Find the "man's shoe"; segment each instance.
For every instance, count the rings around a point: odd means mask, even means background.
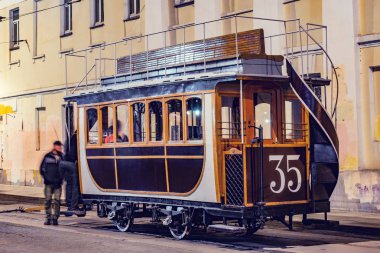
[[[53,225],[58,225],[58,220],[57,219],[53,219]]]
[[[44,225],[51,225],[51,223],[50,219],[47,219],[44,223]]]

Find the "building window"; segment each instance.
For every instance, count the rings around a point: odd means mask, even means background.
[[[380,66],[376,66],[371,68],[372,74],[372,79],[370,83],[370,101],[371,123],[372,127],[371,131],[373,132],[374,140],[375,141],[380,142]]]
[[[116,107],[116,126],[117,136],[116,141],[119,143],[124,143],[129,142],[129,109],[128,105],[120,105]]]
[[[19,47],[20,35],[19,16],[19,8],[15,8],[17,9],[10,10],[10,48],[17,48]]]
[[[221,103],[221,134],[223,139],[238,139],[241,137],[240,130],[241,123],[240,120],[240,100],[239,96],[222,96]]]
[[[295,98],[294,99],[290,98],[286,98],[285,101],[285,120],[283,128],[285,133],[285,136],[286,140],[296,140],[303,139],[304,134],[303,132],[304,124],[303,126],[302,113],[302,111],[303,113],[301,101]]]
[[[149,103],[149,125],[150,141],[162,141],[163,124],[162,117],[162,103],[158,101],[154,101]]]
[[[63,10],[63,27],[62,34],[64,35],[71,34],[72,28],[72,0],[62,0],[64,1]]]
[[[273,126],[272,113],[272,93],[266,92],[259,92],[254,94],[254,106],[255,126],[257,127],[262,126],[263,128],[263,138],[266,139],[272,139],[272,130]],[[259,134],[259,132],[257,129],[256,131],[256,135],[258,138]]]
[[[140,14],[140,0],[125,0],[126,17],[126,20],[138,18]]]
[[[141,103],[136,103],[132,105],[133,113],[133,141],[136,142],[144,142],[145,140],[145,104],[140,102]]]
[[[176,8],[183,7],[185,6],[194,4],[194,0],[175,0],[175,6]]]
[[[102,143],[106,143],[105,144],[114,142],[114,137],[113,114],[113,110],[112,106],[106,106],[101,109],[101,113],[102,115],[101,119],[102,123]]]
[[[168,118],[169,136],[169,140],[172,141],[179,141],[183,140],[182,119],[182,101],[177,99],[174,99],[167,102],[168,110]]]
[[[104,0],[92,0],[93,2],[92,23],[92,27],[96,27],[102,25],[104,22]]]
[[[199,98],[191,98],[186,100],[186,104],[187,126],[187,140],[202,140],[203,135],[202,122],[202,100]]]
[[[87,140],[88,144],[98,144],[98,136],[99,138],[98,131],[98,114],[97,109],[93,108],[91,108],[87,110]]]

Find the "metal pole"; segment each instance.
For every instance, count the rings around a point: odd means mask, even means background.
[[[130,76],[130,81],[132,81],[132,49],[133,51],[132,44],[133,40],[131,40],[130,43],[130,51],[129,60]]]
[[[306,68],[307,73],[307,77],[309,77],[309,35],[307,32],[306,37],[307,41],[306,42],[307,53],[305,54],[307,54],[306,58],[307,62],[307,70]],[[307,24],[307,30],[309,33],[309,24]]]
[[[85,78],[86,90],[88,87],[88,82],[87,67],[87,49],[85,52]]]
[[[116,84],[117,68],[117,50],[116,45],[117,45],[115,42],[114,47],[114,68],[115,66],[114,75],[114,84]]]
[[[287,30],[286,21],[284,21],[285,37],[285,45],[286,55],[288,58],[288,43],[287,34]],[[293,46],[293,36],[292,37],[292,48]],[[293,33],[291,34],[293,35]]]
[[[238,73],[239,69],[239,56],[238,39],[238,32],[237,21],[237,17],[235,14],[234,18],[235,22],[235,42],[236,58],[236,68],[237,68],[236,70]]]
[[[264,150],[263,141],[264,141],[263,134],[263,128],[261,124],[259,127],[259,132],[260,150],[260,189],[260,201],[262,206],[264,203],[264,188],[263,190],[264,185],[263,181],[264,163],[263,158],[264,154]]]
[[[243,104],[243,80],[240,80],[240,116],[241,132],[240,130],[241,134],[241,143],[244,144],[244,117],[243,119],[244,115],[243,110],[244,109]]]
[[[299,22],[299,29],[298,27],[299,31],[300,45],[300,49],[301,65],[301,75],[303,79],[304,73],[304,69],[303,54],[302,41],[301,26]]]
[[[292,55],[291,62],[293,65],[294,53],[294,35],[295,34],[291,33],[291,51]]]
[[[206,49],[205,40],[206,34],[205,25],[206,25],[204,22],[203,27],[203,54],[204,68],[204,72],[206,72]]]
[[[164,33],[164,43],[165,55],[164,62],[165,74],[165,78],[167,75],[167,45],[166,30]]]
[[[184,26],[183,31],[183,53],[184,67],[184,71],[183,69],[184,75],[186,75],[186,48],[185,44],[186,38],[185,29],[186,29]]]
[[[148,81],[149,79],[149,35],[147,35],[146,38],[146,49],[147,47],[146,52],[146,77]]]
[[[99,47],[99,84],[101,83],[102,73],[102,58],[101,47]]]
[[[67,58],[67,54],[65,54],[65,77],[66,91],[66,95],[68,95],[68,73]]]

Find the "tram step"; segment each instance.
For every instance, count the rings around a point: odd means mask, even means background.
[[[207,227],[207,232],[219,232],[230,233],[239,234],[246,233],[246,228],[242,227],[234,226],[219,224],[215,224]]]

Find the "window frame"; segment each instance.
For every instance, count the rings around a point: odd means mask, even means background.
[[[240,113],[239,117],[241,118],[241,108],[240,93],[234,92],[219,92],[219,97],[218,106],[220,111],[219,116],[219,121],[217,125],[221,128],[222,124],[222,110],[221,112],[222,106],[222,97],[238,97],[239,99],[239,109]],[[241,136],[242,132],[240,128],[240,136],[237,138],[223,138],[222,131],[222,129],[220,129],[219,134],[221,141],[226,142],[241,142]],[[239,121],[239,127],[241,127],[241,123]],[[244,105],[244,100],[243,103]]]
[[[100,133],[100,117],[99,106],[97,105],[93,106],[90,106],[85,108],[85,143],[86,147],[93,147],[100,146],[101,144],[102,137]],[[98,127],[98,142],[96,143],[89,143],[89,137],[88,120],[88,116],[87,112],[91,109],[95,109],[97,112],[97,121]]]
[[[271,93],[272,97],[271,106],[272,130],[272,135],[270,139],[264,139],[264,144],[277,144],[281,142],[281,132],[278,127],[279,125],[278,123],[282,114],[283,113],[278,113],[279,106],[277,102],[282,101],[280,97],[280,92],[279,88],[274,87],[270,86],[249,86],[251,85],[245,87],[245,94],[248,94],[244,98],[244,115],[246,115],[246,120],[247,124],[255,125],[255,112],[254,103],[255,105],[254,96],[255,93]],[[251,127],[252,128],[246,128],[247,132],[245,138],[245,140],[250,142],[251,139],[257,138],[255,129]]]
[[[185,143],[185,138],[186,134],[185,129],[185,123],[186,117],[183,116],[186,115],[186,109],[184,105],[184,96],[174,96],[172,97],[168,97],[164,99],[165,109],[165,111],[166,113],[164,122],[165,120],[166,129],[165,133],[166,137],[165,142],[169,144],[176,144]],[[169,125],[169,113],[168,102],[172,100],[179,100],[181,101],[182,109],[182,127],[181,125],[182,131],[182,140],[170,140],[170,135],[169,130],[170,132]]]
[[[98,107],[98,121],[99,125],[98,128],[99,136],[101,137],[100,140],[99,145],[103,146],[113,146],[115,143],[116,138],[114,137],[116,136],[115,133],[116,128],[115,123],[115,105],[113,104],[103,104]],[[102,109],[106,107],[111,107],[112,109],[112,113],[113,117],[112,121],[113,133],[113,138],[112,142],[108,143],[104,143],[103,140],[103,118]]]
[[[380,143],[380,140],[377,135],[378,135],[376,131],[376,124],[377,118],[380,114],[378,116],[376,108],[377,102],[380,106],[380,99],[379,97],[379,101],[377,101],[376,92],[376,85],[378,85],[380,90],[380,82],[379,80],[379,84],[376,83],[375,77],[376,73],[380,73],[380,65],[375,65],[377,66],[370,66],[369,69],[369,79],[368,86],[370,97],[369,95],[369,100],[368,104],[369,104],[370,125],[369,129],[370,133],[370,138],[371,142],[378,143]]]
[[[104,25],[105,15],[105,9],[104,0],[92,0],[91,3],[91,25],[90,27],[91,29],[103,26]],[[97,17],[99,17],[99,20],[97,20]],[[97,8],[98,10],[99,13],[97,13]]]
[[[174,7],[177,8],[185,7],[189,5],[194,5],[195,1],[196,0],[175,0],[174,3]]]
[[[307,139],[307,131],[308,124],[306,115],[307,113],[305,107],[295,94],[292,94],[288,92],[283,94],[281,101],[282,108],[281,123],[279,127],[280,127],[280,133],[282,138],[282,142],[285,143],[305,143]],[[304,133],[302,133],[302,138],[292,138],[288,139],[286,136],[286,131],[284,127],[286,122],[286,115],[285,108],[286,110],[285,102],[288,100],[295,100],[300,102],[301,104],[302,128]]]
[[[10,18],[9,20],[9,24],[10,30],[9,28],[10,44],[10,50],[19,49],[20,45],[20,9],[21,8],[17,7],[10,10],[9,9],[9,14]],[[18,12],[18,16],[17,20],[14,20],[14,14],[17,10]],[[15,25],[16,23],[17,30],[16,34],[15,32]],[[17,36],[17,40],[14,40],[15,33]]]
[[[205,113],[204,102],[204,98],[203,94],[198,94],[200,95],[194,95],[184,96],[183,99],[183,108],[185,111],[185,120],[183,120],[185,130],[187,130],[184,133],[184,140],[185,142],[194,143],[199,143],[203,142],[205,137],[204,132],[205,134],[204,127],[204,119]],[[192,98],[199,98],[201,101],[201,106],[202,110],[201,114],[202,138],[203,139],[198,139],[192,140],[188,139],[188,122],[187,111],[187,101]]]
[[[130,123],[130,127],[131,137],[128,139],[130,139],[132,144],[144,144],[148,143],[148,131],[149,127],[147,117],[147,103],[146,99],[144,100],[137,100],[129,103],[130,111],[130,119],[131,119]],[[134,130],[134,114],[133,105],[140,103],[144,104],[145,108],[144,117],[145,117],[144,122],[144,126],[145,138],[142,140],[144,141],[135,141]]]
[[[123,103],[118,103],[114,104],[115,118],[115,131],[116,129],[117,115],[117,108],[120,106],[126,106],[128,111],[128,123],[127,121],[128,127],[128,141],[126,142],[117,142],[117,140],[115,140],[115,145],[121,146],[124,145],[128,145],[132,143],[132,137],[133,133],[131,128],[133,124],[131,124],[131,120],[133,120],[133,116],[132,118],[130,117],[134,115],[131,115],[131,106],[129,102],[121,102]]]
[[[141,8],[141,0],[124,0],[124,21],[127,21],[136,19],[140,18]],[[134,10],[132,12],[131,9],[131,2],[133,1]]]
[[[68,36],[72,34],[73,28],[73,21],[72,23],[73,17],[73,5],[72,0],[61,0],[62,5],[62,9],[61,16],[62,14],[61,25],[61,37],[64,36]],[[69,27],[66,27],[66,17],[70,17],[69,18],[69,22],[68,20]],[[67,16],[67,12],[69,12],[69,15]]]
[[[147,119],[148,126],[147,131],[147,140],[149,143],[158,144],[162,144],[164,143],[166,139],[165,132],[165,121],[166,117],[165,110],[165,102],[162,98],[158,98],[156,99],[152,99],[146,100],[147,107],[146,108],[148,112]],[[149,106],[151,102],[160,102],[162,107],[162,134],[161,132],[162,137],[160,141],[152,141],[151,138],[151,133],[150,110],[149,112],[150,107]]]

